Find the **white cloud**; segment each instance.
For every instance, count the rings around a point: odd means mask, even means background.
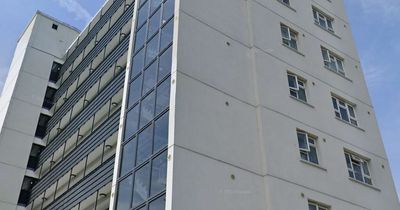
[[[64,8],[69,12],[75,15],[75,19],[77,20],[81,20],[85,22],[89,22],[90,21],[92,17],[90,13],[76,0],[56,0],[59,4],[60,6]]]

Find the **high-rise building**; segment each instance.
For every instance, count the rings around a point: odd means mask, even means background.
[[[176,210],[396,210],[400,207],[388,162],[342,0],[140,0],[108,0],[81,34],[71,26],[38,12],[19,40],[0,103],[0,209],[55,210],[61,209]]]

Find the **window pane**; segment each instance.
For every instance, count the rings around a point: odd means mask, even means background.
[[[334,98],[332,98],[332,102],[335,109],[338,109],[337,100]]]
[[[135,52],[139,49],[144,45],[146,39],[147,29],[146,25],[144,26],[136,33],[135,40]]]
[[[307,101],[306,96],[306,94],[305,89],[301,88],[298,90],[298,98],[301,100],[306,102]]]
[[[324,60],[325,60],[329,61],[330,59],[329,58],[328,51],[327,50],[322,48],[322,53]]]
[[[140,127],[142,127],[148,123],[154,118],[155,104],[155,91],[153,91],[144,99],[142,100],[141,105],[140,123]]]
[[[290,95],[296,98],[298,98],[298,96],[297,91],[291,89],[290,91]]]
[[[349,117],[346,109],[345,109],[341,107],[340,107],[339,111],[340,109],[341,119],[348,122],[349,122]]]
[[[363,178],[361,170],[361,166],[356,164],[353,164],[354,173],[355,175],[355,179],[360,180],[358,181],[363,181]]]
[[[281,33],[282,37],[286,39],[290,39],[289,34],[289,28],[285,26],[281,26]]]
[[[135,175],[134,187],[133,192],[132,207],[136,207],[139,204],[143,202],[148,198],[149,190],[150,171],[150,167],[149,164],[147,164],[136,172]]]
[[[162,1],[163,0],[151,0],[150,13],[151,13],[157,9],[160,5]]]
[[[165,195],[161,197],[151,203],[150,202],[149,209],[150,210],[165,210]]]
[[[138,135],[137,156],[137,164],[135,165],[139,165],[140,164],[149,158],[152,152],[153,131],[153,125],[151,125],[144,130]]]
[[[171,20],[162,28],[161,33],[161,46],[160,48],[161,50],[168,46],[172,41],[173,39],[173,20]]]
[[[142,82],[142,76],[139,76],[138,78],[133,81],[130,85],[129,90],[129,98],[128,107],[132,106],[133,104],[139,100],[141,96]]]
[[[167,152],[163,153],[153,160],[152,170],[151,183],[151,196],[152,196],[160,192],[166,188],[166,184],[167,166]]]
[[[288,75],[288,79],[289,87],[291,87],[297,89],[297,86],[296,77],[292,75]]]
[[[313,163],[318,164],[318,160],[316,148],[314,147],[310,147],[309,157],[309,161]]]
[[[157,115],[163,111],[169,106],[170,92],[170,79],[168,78],[160,84],[157,88],[157,92],[156,107],[156,115]]]
[[[348,168],[351,169],[352,169],[351,161],[350,156],[349,154],[345,154],[346,162]]]
[[[130,141],[130,142],[123,146],[122,156],[121,163],[121,169],[120,176],[124,176],[129,171],[133,169],[135,163],[136,149],[136,139],[134,139]]]
[[[308,153],[304,151],[302,151],[300,152],[301,158],[302,159],[306,161],[308,161],[309,157],[308,159]]]
[[[309,204],[309,210],[317,210],[317,206],[313,204]]]
[[[171,73],[172,61],[172,47],[169,47],[160,57],[159,71],[158,76],[158,81],[159,81],[163,78],[170,73]]]
[[[152,38],[148,43],[146,51],[146,56],[145,61],[147,66],[158,54],[159,50],[159,34],[158,34]]]
[[[132,184],[132,180],[133,180],[132,176],[129,176],[119,183],[118,188],[117,209],[116,207],[117,210],[123,210],[130,209],[130,202],[133,185]]]
[[[163,148],[167,146],[168,142],[168,129],[169,117],[169,113],[165,113],[164,115],[155,122],[154,147],[154,152],[156,152]]]
[[[353,107],[349,106],[348,107],[350,116],[354,118],[355,118],[355,113]]]
[[[171,18],[173,16],[174,12],[174,0],[168,0],[164,3],[163,8],[163,20],[167,20]]]
[[[156,61],[147,68],[144,73],[144,79],[143,90],[143,94],[147,93],[150,90],[155,87],[156,81],[156,77],[158,66],[158,62]]]
[[[137,24],[139,27],[147,20],[149,12],[149,1],[147,1],[144,5],[144,6],[140,8],[138,13]]]
[[[161,10],[159,10],[150,18],[149,23],[149,27],[148,38],[150,38],[152,36],[159,30],[161,21]]]
[[[309,148],[308,149],[308,144],[307,140],[306,135],[307,134],[303,133],[298,132],[297,134],[299,145],[300,148],[303,149],[308,150]]]
[[[137,104],[137,106],[130,110],[127,114],[126,122],[125,127],[125,133],[124,140],[126,140],[130,138],[137,130],[138,126],[139,114],[139,107]]]
[[[364,161],[363,163],[362,161],[362,165],[364,174],[368,175],[369,177],[370,174],[368,166],[368,163]]]
[[[144,66],[144,49],[142,49],[137,53],[133,59],[132,69],[131,74],[131,78],[133,78],[137,75],[143,70]]]

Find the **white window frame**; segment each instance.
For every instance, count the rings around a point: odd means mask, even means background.
[[[288,86],[289,84],[289,91],[293,91],[296,92],[296,98],[299,100],[306,102],[307,102],[306,82],[306,80],[301,78],[298,76],[292,73],[289,73],[288,71],[287,76],[290,77],[294,77],[295,81],[295,83],[296,87],[291,87],[289,82]],[[300,89],[304,90],[305,99],[304,100],[299,97],[299,93]],[[291,96],[295,97],[295,96],[294,96],[290,94]]]
[[[311,205],[315,206],[317,210],[330,210],[330,207],[326,205],[318,203],[318,202],[313,201],[309,201],[308,203],[309,207]]]
[[[322,12],[316,8],[313,7],[313,12],[314,22],[319,26],[333,33],[334,33],[333,25],[334,21],[335,20],[331,17]],[[325,24],[325,26],[320,24],[322,20]]]
[[[299,144],[299,148],[301,154],[303,152],[307,154],[307,160],[301,159],[310,163],[313,164],[319,165],[320,160],[319,159],[317,143],[317,137],[306,132],[301,130],[297,130],[296,134],[301,134],[305,135],[306,139],[307,148],[305,149],[300,147],[300,145]],[[317,163],[312,162],[310,159],[310,157],[311,147],[315,148],[317,160]],[[313,142],[315,143],[312,143]]]
[[[347,168],[348,168],[348,172],[353,174],[353,176],[352,178],[349,173],[349,176],[350,178],[364,183],[368,185],[373,185],[373,181],[371,175],[371,171],[369,165],[369,160],[367,160],[364,158],[360,157],[360,156],[350,152],[345,152],[345,156]],[[356,180],[354,166],[355,164],[361,168],[361,171],[362,181],[357,179]],[[347,157],[349,157],[350,164],[350,168],[349,165],[347,163]],[[367,174],[364,167],[368,167],[367,168],[369,174]],[[368,180],[372,183],[367,183],[366,179],[370,179]]]
[[[292,29],[288,26],[284,24],[281,23],[280,27],[281,31],[282,43],[286,46],[294,50],[298,51],[298,32]],[[286,33],[288,34],[288,38],[287,36],[286,38],[282,32],[282,30],[286,30]],[[295,46],[292,46],[291,44],[294,40]],[[288,43],[287,45],[285,42],[286,40]]]
[[[355,105],[353,105],[348,102],[347,102],[344,100],[334,96],[332,96],[332,102],[334,106],[335,114],[336,117],[351,124],[355,126],[358,126],[358,123],[355,109]],[[344,119],[341,113],[341,108],[345,110],[346,110],[347,116],[348,116],[348,120]]]
[[[327,49],[328,48],[321,47],[322,54],[324,62],[324,66],[330,70],[331,70],[343,76],[346,76],[344,68],[344,59],[341,58],[334,53]],[[333,64],[333,68],[332,66]]]

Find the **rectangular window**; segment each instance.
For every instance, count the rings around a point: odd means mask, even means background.
[[[298,33],[292,29],[285,25],[281,24],[281,29],[282,41],[284,45],[288,47],[293,49],[298,50],[297,42],[298,38]]]
[[[365,183],[369,185],[373,185],[372,184],[371,173],[370,175],[368,160],[363,159],[363,158],[354,154],[348,153],[350,152],[345,152],[346,163],[348,169],[349,177],[357,180],[361,182]]]
[[[310,201],[309,202],[309,210],[329,210],[331,209],[327,206],[316,202]]]
[[[314,136],[306,132],[298,130],[297,132],[297,136],[299,145],[301,159],[308,162],[315,164],[319,164],[317,152],[317,137]]]
[[[355,109],[354,105],[352,105],[347,102],[336,97],[332,96],[332,101],[334,108],[335,112],[335,116],[340,119],[345,121],[353,125],[358,126],[358,123],[356,118]]]
[[[336,55],[334,53],[323,47],[321,47],[322,54],[324,62],[325,67],[341,75],[345,76],[344,65],[343,66],[344,61],[343,59]]]
[[[302,101],[307,102],[306,93],[306,82],[304,79],[300,78],[296,75],[288,73],[288,81],[290,93],[290,95]]]
[[[334,19],[323,13],[315,8],[313,8],[313,15],[315,23],[321,27],[329,31],[334,32],[333,27],[333,23]]]

